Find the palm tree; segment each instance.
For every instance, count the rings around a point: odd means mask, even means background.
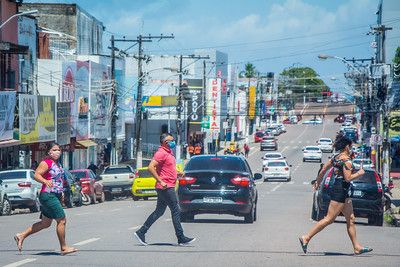
[[[252,63],[248,62],[245,66],[244,76],[249,79],[248,82],[248,87],[249,89],[250,85],[251,78],[253,78],[257,76],[257,71],[255,67]]]

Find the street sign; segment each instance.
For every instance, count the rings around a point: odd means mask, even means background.
[[[382,137],[380,134],[372,134],[370,138],[370,144],[371,146],[376,145],[382,145],[383,138]]]
[[[209,116],[205,116],[201,122],[201,127],[205,129],[209,129],[210,127],[210,120]]]

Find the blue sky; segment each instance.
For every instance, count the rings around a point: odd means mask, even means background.
[[[280,73],[284,69],[294,64],[313,67],[332,88],[344,87],[343,72],[347,70],[344,64],[335,60],[319,61],[316,55],[323,53],[343,57],[370,58],[374,54],[370,44],[374,39],[366,34],[369,30],[369,26],[375,24],[378,0],[269,0],[249,0],[245,1],[233,0],[157,0],[78,0],[74,1],[24,1],[28,2],[51,2],[76,3],[103,22],[107,31],[104,38],[110,38],[111,32],[118,36],[134,37],[140,34],[174,34],[176,39],[146,44],[146,51],[151,54],[193,54],[193,48],[214,47],[228,54],[230,63],[237,63],[242,69],[245,62],[253,62],[259,71]],[[396,28],[400,28],[400,19],[394,20],[391,18],[388,25]],[[389,36],[391,42],[400,44],[400,34]],[[400,18],[400,8],[391,15],[396,18]],[[398,2],[395,0],[384,0],[384,2]],[[337,81],[331,81],[334,76]]]

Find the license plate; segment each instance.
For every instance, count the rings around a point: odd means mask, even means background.
[[[353,192],[353,196],[357,196],[361,197],[362,195],[362,191],[356,190],[354,191]]]
[[[114,192],[122,192],[122,188],[112,188],[111,191]]]
[[[154,194],[157,192],[154,190],[145,190],[145,193]]]
[[[222,203],[222,198],[218,197],[212,198],[214,197],[204,197],[203,200],[204,203]]]

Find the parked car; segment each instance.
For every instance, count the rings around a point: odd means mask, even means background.
[[[195,215],[204,213],[217,214],[229,214],[237,216],[243,216],[246,223],[253,223],[257,217],[257,202],[258,200],[255,180],[262,179],[262,174],[258,173],[253,175],[249,165],[244,157],[240,156],[230,156],[202,155],[191,158],[186,165],[184,170],[185,176],[179,179],[179,187],[178,191],[182,221],[193,220]]]
[[[262,151],[266,149],[272,149],[276,151],[277,149],[278,151],[278,144],[276,138],[273,136],[265,136],[261,142],[260,145],[260,151]]]
[[[261,158],[263,161],[263,166],[265,166],[266,165],[268,161],[273,160],[279,160],[287,158],[285,157],[279,152],[269,152],[267,153],[262,157]]]
[[[131,196],[131,189],[135,176],[135,172],[131,166],[127,165],[116,165],[110,166],[105,168],[103,172],[100,176],[103,181],[103,192],[104,190],[106,200],[112,200],[114,196]]]
[[[365,169],[365,174],[362,176],[350,182],[350,187],[349,192],[352,202],[354,213],[356,217],[368,218],[368,224],[372,225],[383,226],[383,216],[384,208],[388,200],[384,197],[383,188],[379,174],[374,169]],[[329,193],[334,182],[333,172],[333,168],[326,172],[318,189],[314,192],[311,216],[312,220],[319,221],[326,216],[330,200],[330,193]]]
[[[320,138],[317,142],[318,147],[320,148],[322,152],[326,152],[331,153],[333,152],[333,143],[332,139],[328,138]]]
[[[374,169],[375,167],[372,161],[368,158],[356,158],[352,160],[354,168],[360,169],[362,163],[363,167],[363,168],[367,168]]]
[[[156,197],[157,195],[155,187],[156,183],[156,180],[150,172],[149,173],[148,167],[145,167],[137,169],[136,173],[136,177],[134,180],[132,187],[132,197],[135,202],[141,198],[142,198],[147,201],[149,197]],[[179,185],[178,181],[177,181],[175,189],[177,190]],[[177,169],[178,171],[178,167],[177,165]]]
[[[283,120],[282,123],[285,124],[292,124],[292,120],[291,122],[290,118],[287,118]]]
[[[264,135],[264,132],[262,131],[257,131],[254,135],[254,142],[256,143],[261,142]]]
[[[357,143],[358,139],[358,136],[357,129],[353,128],[345,128],[343,132],[345,136],[351,140],[352,142]]]
[[[81,191],[81,187],[79,181],[77,181],[70,171],[66,170],[64,170],[64,178],[65,176],[64,183],[64,203],[66,207],[71,208],[74,206],[78,207],[83,205],[83,201]]]
[[[345,117],[344,114],[339,114],[334,120],[335,123],[343,123],[345,121]]]
[[[271,126],[267,127],[266,131],[270,131],[272,134],[272,135],[276,136],[280,134],[280,132],[277,126]]]
[[[18,169],[16,170],[9,170],[0,172],[0,178],[3,182],[3,186],[10,202],[12,210],[19,208],[29,208],[31,212],[38,212],[40,209],[39,195],[41,188],[41,184],[34,180],[34,171],[30,169]]]
[[[267,162],[263,169],[264,173],[264,181],[275,180],[283,180],[290,181],[291,179],[291,165],[290,165],[285,161],[287,160],[272,160]]]
[[[4,187],[3,184],[3,182],[0,178],[0,216],[11,215],[11,211],[12,212],[10,200],[9,200]]]
[[[303,162],[310,161],[317,161],[321,162],[322,160],[322,153],[321,149],[317,146],[307,146],[303,148]]]
[[[282,133],[286,133],[286,129],[284,125],[282,123],[278,123],[280,124],[277,124],[277,126],[280,132]]]
[[[100,176],[96,176],[92,170],[88,169],[79,169],[77,170],[71,170],[72,175],[80,182],[82,193],[88,195],[90,199],[90,203],[93,204],[99,202],[101,203],[105,201],[105,194],[103,189],[103,185],[101,181],[101,177]]]

